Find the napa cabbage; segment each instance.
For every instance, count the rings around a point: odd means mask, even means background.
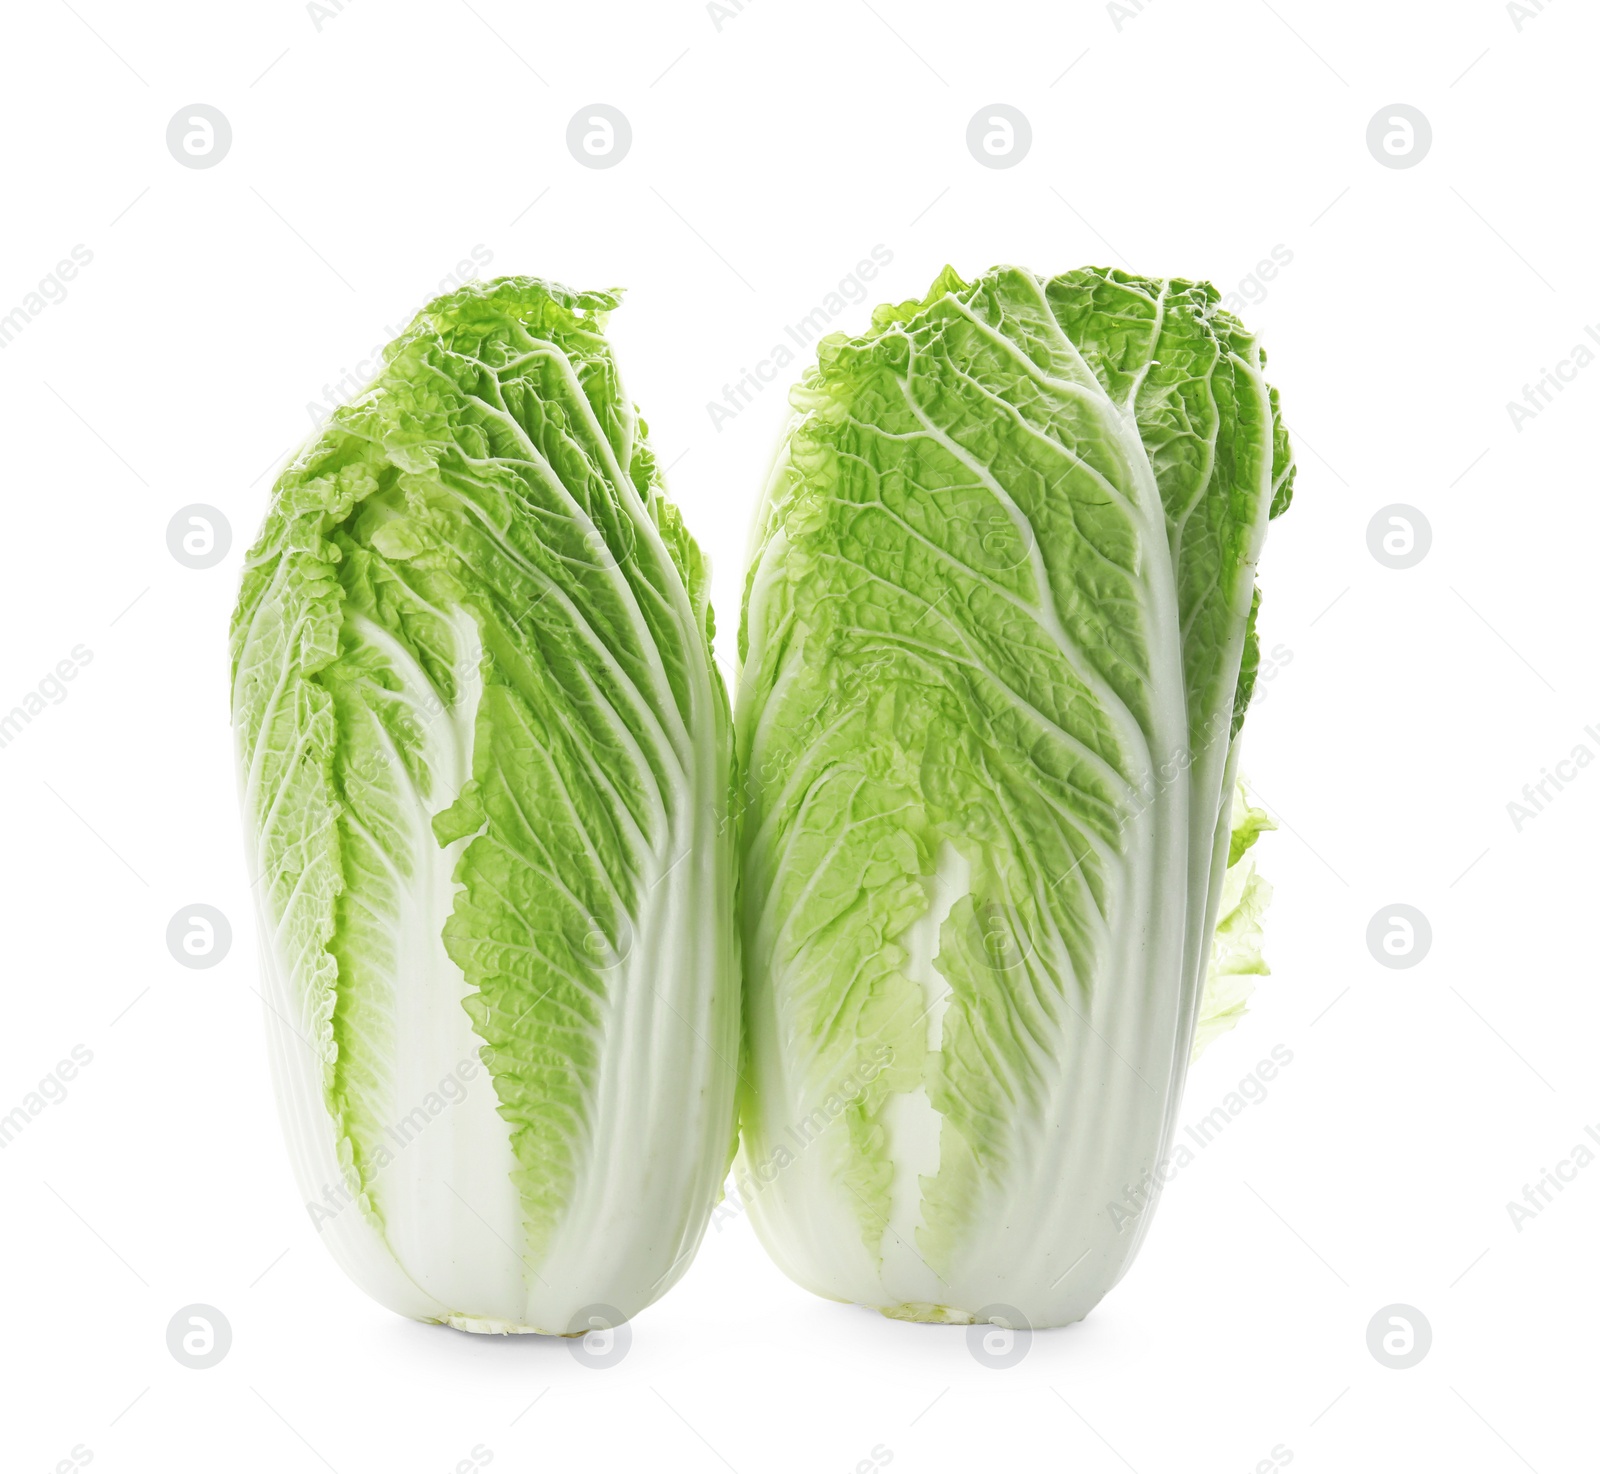
[[[831,335],[802,383],[758,516],[744,600],[736,713],[746,1040],[740,1178],[755,1228],[782,1269],[815,1292],[913,1320],[1062,1324],[1082,1318],[1128,1267],[1154,1210],[1116,1211],[1167,1155],[1210,972],[1209,1035],[1238,1017],[1244,983],[1257,971],[1264,888],[1243,854],[1263,823],[1233,809],[1241,729],[1258,665],[1256,568],[1268,522],[1289,504],[1295,467],[1262,349],[1205,284],[1086,269],[1048,278],[1006,266],[967,282],[947,268],[924,299],[879,308],[863,336]]]
[[[313,1223],[346,1272],[376,1299],[402,1314],[480,1331],[584,1332],[635,1314],[684,1273],[716,1199],[731,1150],[739,1023],[728,810],[732,753],[726,696],[712,662],[707,567],[671,503],[603,332],[617,295],[511,278],[467,286],[429,304],[387,350],[376,380],[308,441],[277,480],[264,527],[247,560],[232,629],[232,694],[248,852],[257,894],[272,1062],[291,1159]]]

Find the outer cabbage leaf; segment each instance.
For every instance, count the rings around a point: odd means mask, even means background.
[[[1257,871],[1249,853],[1261,833],[1278,827],[1264,810],[1251,805],[1244,782],[1236,783],[1232,800],[1228,860],[1209,957],[1191,1059],[1196,1059],[1211,1041],[1235,1027],[1247,1010],[1248,1001],[1254,990],[1254,978],[1271,973],[1262,951],[1262,919],[1272,896],[1272,887]]]

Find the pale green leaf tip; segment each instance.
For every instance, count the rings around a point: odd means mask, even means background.
[[[1263,952],[1263,919],[1273,890],[1246,856],[1262,832],[1278,828],[1265,810],[1252,806],[1244,781],[1237,781],[1232,800],[1229,859],[1197,1022],[1191,1062],[1215,1039],[1234,1028],[1245,1013],[1254,987],[1253,978],[1270,974]]]

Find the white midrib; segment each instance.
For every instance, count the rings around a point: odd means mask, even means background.
[[[1206,976],[1231,831],[1231,805],[1239,755],[1238,738],[1219,739],[1198,755],[1190,774],[1191,800],[1190,913],[1184,953],[1185,1007],[1179,1022],[1180,1038],[1171,1066],[1167,1108],[1156,1160],[1165,1159],[1175,1131]],[[1269,444],[1265,450],[1248,552],[1240,567],[1233,602],[1230,643],[1221,658],[1236,682],[1255,585],[1254,572],[1264,543],[1274,489],[1274,454]],[[1259,369],[1235,357],[1257,393],[1259,410],[1269,428],[1273,424],[1270,392]],[[1210,716],[1231,724],[1234,687],[1224,682],[1219,688],[1219,704]],[[1153,1215],[1145,1213],[1130,1246],[1129,1261],[1141,1245]]]
[[[918,1085],[913,1091],[892,1095],[885,1106],[884,1120],[888,1138],[888,1155],[893,1167],[888,1225],[881,1244],[882,1276],[886,1286],[923,1285],[916,1299],[937,1303],[936,1280],[919,1252],[917,1238],[922,1222],[922,1177],[932,1178],[939,1170],[942,1118],[929,1099],[925,1085]],[[931,1056],[941,1048],[943,1019],[951,993],[950,985],[937,969],[941,929],[956,904],[971,891],[971,864],[949,840],[943,840],[937,853],[934,873],[922,880],[929,900],[928,908],[899,939],[907,954],[905,975],[921,989],[925,1013],[926,1045]]]
[[[627,1315],[656,1297],[685,1262],[684,1224],[697,1242],[702,1222],[694,1206],[710,1202],[722,1140],[718,1100],[696,1083],[717,1077],[713,1054],[732,1060],[737,1039],[713,1039],[712,1000],[727,981],[716,941],[719,923],[697,910],[698,899],[717,896],[715,825],[706,805],[681,796],[639,881],[638,900],[604,976],[601,1065],[588,1104],[588,1129],[574,1145],[572,1194],[550,1241],[535,1258],[529,1251],[510,1125],[499,1115],[491,1073],[477,1061],[482,1043],[461,1003],[471,988],[443,947],[442,932],[461,888],[451,876],[470,835],[440,849],[430,823],[469,779],[480,681],[463,682],[463,699],[427,726],[424,760],[436,786],[430,800],[412,792],[406,814],[413,871],[396,904],[397,963],[393,984],[393,1055],[384,1120],[395,1125],[439,1093],[440,1080],[467,1073],[466,1096],[415,1128],[404,1145],[387,1129],[378,1140],[395,1154],[371,1185],[388,1251],[413,1282],[449,1310],[452,1323],[469,1329],[565,1332],[597,1294]],[[431,695],[425,674],[392,635],[358,616],[351,621],[358,635],[380,648],[407,689]],[[456,611],[456,669],[476,672],[481,648],[475,620]],[[711,794],[716,777],[714,743],[696,748],[695,794]],[[695,711],[708,712],[711,691],[696,688]],[[668,1128],[643,1144],[651,1123]]]
[[[391,922],[396,940],[391,1012],[392,1047],[383,1130],[376,1141],[393,1155],[368,1186],[390,1251],[414,1283],[450,1309],[520,1319],[523,1303],[521,1204],[510,1175],[514,1164],[509,1124],[499,1115],[492,1079],[478,1057],[482,1043],[462,1003],[471,988],[444,948],[443,929],[461,888],[451,877],[470,835],[441,848],[432,832],[431,819],[450,805],[471,776],[474,731],[481,692],[481,637],[474,617],[460,609],[452,611],[457,700],[424,726],[423,761],[434,782],[430,796],[410,790],[405,812],[412,875],[398,892]],[[408,691],[435,696],[427,676],[404,646],[371,620],[346,612],[353,631],[384,654]],[[445,1092],[460,1089],[465,1097],[450,1102]]]
[[[1080,1241],[1091,1253],[1082,1278],[1103,1288],[1128,1260],[1122,1243],[1104,1240],[1095,1209],[1122,1172],[1134,1172],[1144,1140],[1155,1144],[1170,1109],[1170,1058],[1175,1039],[1158,1025],[1164,1014],[1182,1014],[1184,909],[1173,925],[1173,898],[1187,895],[1190,777],[1184,768],[1163,788],[1157,781],[1157,765],[1184,750],[1187,722],[1176,584],[1160,494],[1135,424],[1102,392],[1103,412],[1120,442],[1147,555],[1139,572],[1149,618],[1153,731],[1146,735],[1116,698],[1108,707],[1134,753],[1143,753],[1153,793],[1129,826],[1125,852],[1132,862],[1108,866],[1110,943],[1091,981],[1087,1019],[1069,1015],[1063,1053],[1039,1120],[1031,1123],[1032,1148],[1022,1155],[1031,1169],[1012,1177],[1006,1202],[990,1205],[998,1221],[1028,1224],[1020,1236],[1004,1235],[1008,1264],[988,1263],[982,1248],[950,1274],[953,1281],[1054,1264],[1064,1245],[1076,1256]],[[1080,1276],[1067,1275],[1051,1285],[1042,1298],[1075,1306]],[[1096,1099],[1096,1080],[1111,1091],[1111,1098]],[[1061,344],[1081,364],[1077,351],[1062,334]]]
[[[600,1067],[588,1104],[588,1128],[575,1153],[573,1194],[530,1283],[526,1322],[546,1331],[568,1332],[596,1294],[626,1316],[652,1302],[680,1276],[699,1240],[724,1165],[737,1041],[737,1013],[726,997],[734,985],[725,937],[732,931],[731,891],[718,836],[727,813],[719,797],[725,778],[714,741],[697,742],[686,790],[664,804],[668,821],[638,880],[635,904],[604,977]],[[709,671],[695,672],[689,704],[688,725],[701,733],[716,721]]]

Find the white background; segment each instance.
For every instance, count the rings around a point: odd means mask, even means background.
[[[93,658],[0,755],[5,972],[0,1011],[0,1113],[19,1103],[74,1045],[94,1060],[0,1152],[6,1333],[0,1345],[0,1467],[39,1472],[91,1451],[96,1470],[448,1471],[491,1450],[495,1466],[791,1471],[1024,1467],[1241,1474],[1290,1451],[1297,1471],[1592,1468],[1600,1161],[1518,1231],[1505,1206],[1600,1124],[1594,908],[1600,764],[1516,831],[1506,805],[1600,725],[1594,642],[1598,364],[1518,431],[1505,407],[1600,320],[1594,277],[1595,15],[1573,0],[1516,23],[1502,2],[1150,0],[1117,23],[1105,5],[756,0],[720,24],[692,0],[550,8],[493,0],[353,0],[317,23],[302,4],[42,2],[6,11],[0,315],[13,309],[80,242],[94,260],[0,350],[6,526],[0,709],[9,709],[80,643]],[[1246,318],[1263,335],[1301,453],[1298,492],[1263,559],[1263,645],[1287,650],[1249,723],[1244,768],[1284,826],[1259,849],[1275,888],[1266,979],[1249,1017],[1196,1067],[1183,1119],[1199,1118],[1277,1044],[1294,1062],[1172,1185],[1134,1270],[1083,1325],[1035,1336],[1021,1365],[999,1372],[975,1362],[962,1329],[907,1325],[811,1297],[771,1267],[742,1217],[719,1223],[683,1284],[638,1319],[623,1362],[592,1371],[560,1340],[478,1338],[396,1319],[346,1282],[320,1247],[293,1186],[270,1099],[228,729],[225,632],[240,563],[280,461],[312,425],[308,405],[428,298],[477,244],[492,269],[629,289],[612,335],[688,523],[715,562],[720,657],[732,668],[745,532],[784,402],[781,382],[718,431],[705,407],[879,243],[894,254],[873,299],[920,295],[940,267],[1121,265],[1237,286],[1279,244],[1294,256]],[[163,942],[169,917],[199,901],[232,919],[232,952],[209,972],[180,968]],[[583,169],[565,149],[567,120],[594,101],[628,115],[633,149],[615,169]],[[968,119],[998,101],[1030,118],[1033,149],[1014,169],[982,169],[964,146]],[[1417,168],[1382,168],[1365,145],[1369,118],[1398,100],[1432,121],[1433,149]],[[219,567],[195,572],[168,554],[168,519],[195,501],[225,512],[234,543]],[[1364,943],[1370,917],[1400,901],[1430,918],[1432,950],[1411,970],[1381,968]],[[180,168],[164,144],[169,118],[198,101],[227,115],[234,143],[213,169]],[[179,1365],[164,1339],[174,1311],[200,1301],[225,1313],[234,1343],[211,1371]],[[1368,521],[1391,502],[1422,510],[1434,544],[1416,568],[1389,570],[1367,551]],[[1368,1320],[1395,1301],[1422,1310],[1434,1333],[1426,1359],[1396,1372],[1367,1351]]]

